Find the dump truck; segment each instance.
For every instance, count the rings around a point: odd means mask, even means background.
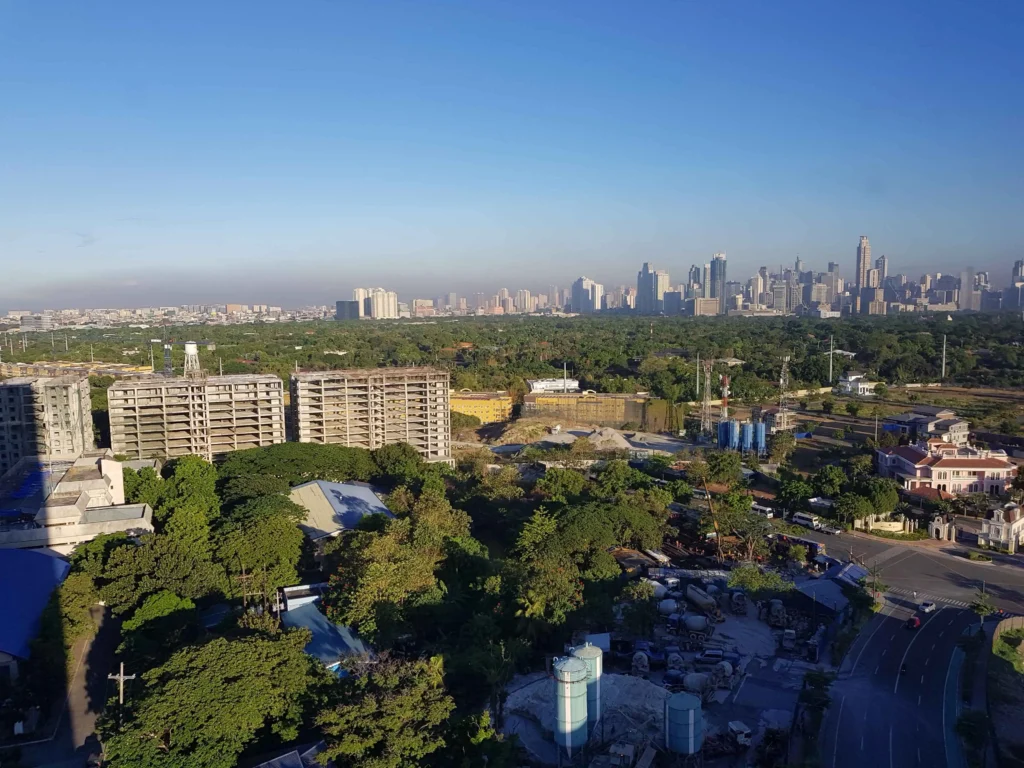
[[[716,601],[705,591],[695,585],[689,584],[686,590],[686,598],[709,617],[717,621],[723,621],[724,619]]]

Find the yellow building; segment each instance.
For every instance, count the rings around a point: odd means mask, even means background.
[[[508,421],[511,417],[513,401],[512,396],[505,392],[473,392],[469,390],[462,390],[457,392],[453,390],[450,395],[450,407],[451,411],[478,418],[484,424]]]
[[[650,400],[649,396],[637,394],[599,393],[592,391],[587,391],[580,393],[532,393],[525,395],[522,415],[565,420],[572,423],[601,425],[618,427],[625,423],[643,424],[647,422],[647,407]]]

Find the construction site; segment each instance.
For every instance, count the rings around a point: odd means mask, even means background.
[[[616,551],[612,553],[629,575],[650,584],[658,617],[652,627],[639,630],[629,622],[627,609],[621,606],[616,626],[609,632],[576,635],[563,655],[549,659],[545,670],[514,678],[507,688],[505,734],[516,734],[533,759],[541,764],[593,768],[748,764],[760,744],[767,739],[773,749],[784,749],[805,672],[815,670],[830,628],[841,616],[844,608],[834,600],[839,588],[825,577],[810,579],[811,588],[799,588],[756,603],[741,590],[727,588],[728,571],[676,567],[681,561],[660,552]],[[826,593],[831,606],[816,598]]]
[[[197,342],[185,342],[185,362],[183,376],[174,376],[170,364],[170,345],[165,343],[165,375],[117,381],[108,390],[111,446],[115,454],[139,459],[168,458],[193,454],[211,461],[232,451],[271,445],[285,441],[283,382],[275,375],[243,375],[209,376],[200,368]]]
[[[388,444],[406,443],[414,447],[428,461],[450,461],[451,425],[449,406],[449,371],[425,367],[402,368],[358,369],[296,373],[290,379],[290,428],[292,439],[299,442],[335,444],[372,450]]]

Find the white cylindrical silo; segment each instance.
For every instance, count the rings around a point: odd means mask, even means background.
[[[553,666],[555,683],[556,723],[555,740],[558,745],[566,749],[570,756],[586,743],[588,735],[587,710],[587,685],[588,671],[587,666],[581,659],[569,657],[555,659]]]
[[[583,646],[574,649],[572,653],[575,658],[582,660],[587,667],[588,675],[586,684],[587,694],[587,715],[588,725],[593,726],[601,719],[601,689],[603,669],[603,651],[599,648],[588,643]]]

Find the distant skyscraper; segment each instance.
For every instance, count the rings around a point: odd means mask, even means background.
[[[867,271],[866,283],[866,287],[873,288],[881,287],[882,283],[881,280],[881,271],[877,268],[872,268]]]
[[[867,286],[867,272],[870,268],[871,260],[871,245],[867,236],[861,236],[857,251],[856,274],[856,286],[858,290]]]
[[[715,253],[710,266],[710,276],[711,290],[710,297],[719,299],[720,311],[723,314],[726,310],[726,292],[725,288],[726,280],[726,253]]]
[[[531,293],[529,290],[519,289],[516,294],[515,303],[516,309],[520,312],[526,313],[530,311],[531,307]]]
[[[361,288],[357,288],[353,290],[353,299],[359,303],[359,317],[368,316],[371,314],[367,309],[367,301],[370,297],[371,293],[371,289]]]
[[[658,282],[658,274],[650,264],[646,261],[637,275],[637,293],[636,308],[639,313],[646,315],[655,314],[659,311]]]
[[[1024,280],[1024,260],[1017,260],[1014,264],[1012,275],[1012,281]]]
[[[875,261],[875,268],[878,269],[880,278],[880,285],[884,287],[885,281],[888,276],[888,257],[884,254]]]
[[[828,273],[838,273],[840,268],[839,263],[830,261],[828,264]]]
[[[699,266],[694,264],[691,267],[688,274],[688,284],[692,286],[692,285],[701,283],[701,270]]]
[[[805,271],[805,265],[803,260],[798,256],[795,260],[794,268],[797,273],[801,273]]]
[[[711,264],[705,263],[702,269],[702,273],[700,297],[703,298],[711,298]]]
[[[571,311],[586,314],[601,310],[604,291],[604,286],[585,277],[581,277],[572,284]]]

